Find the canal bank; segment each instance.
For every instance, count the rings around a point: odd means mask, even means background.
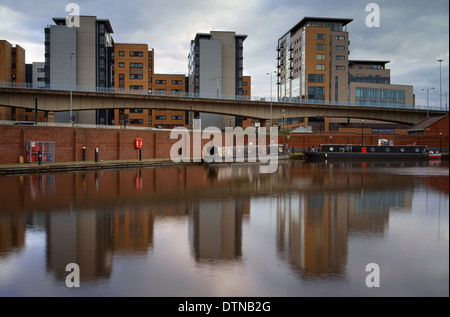
[[[117,160],[101,161],[97,162],[93,161],[84,161],[62,162],[35,164],[24,163],[24,164],[16,163],[18,164],[4,164],[0,165],[0,175],[17,174],[47,173],[77,171],[100,170],[115,169],[138,168],[144,168],[159,167],[187,165],[201,164],[203,163],[196,163],[192,162],[184,163],[183,162],[177,163],[173,162],[170,158],[166,159],[149,159],[138,161],[140,160]]]

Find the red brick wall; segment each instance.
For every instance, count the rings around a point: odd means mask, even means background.
[[[99,160],[113,160],[138,159],[138,150],[134,147],[135,138],[143,138],[142,159],[157,158],[170,158],[170,149],[177,140],[169,139],[170,131],[119,129],[51,127],[37,126],[22,126],[0,125],[0,164],[19,163],[19,156],[26,158],[26,143],[30,141],[55,141],[55,162],[70,161],[82,161],[83,147],[86,147],[86,159],[92,162],[95,158],[95,148],[99,149]],[[292,135],[286,141],[289,147],[304,148],[326,143],[343,144],[360,144],[362,135],[354,133],[329,133]],[[408,144],[427,145],[433,148],[443,147],[448,149],[449,139],[448,135],[436,136],[375,135],[364,135],[364,144],[378,144],[378,138],[394,139],[394,144]],[[279,143],[285,143],[285,137],[280,137]],[[202,148],[206,143],[210,140],[202,140]],[[192,152],[192,136],[191,139],[191,154]]]

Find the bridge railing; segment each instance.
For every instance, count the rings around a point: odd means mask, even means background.
[[[203,94],[188,92],[176,92],[154,91],[149,91],[140,89],[130,89],[84,86],[76,86],[60,84],[53,84],[47,85],[28,83],[0,82],[0,88],[36,89],[59,91],[88,92],[97,93],[123,94],[128,95],[148,95],[187,98],[215,99],[228,100],[241,100],[278,103],[299,104],[324,105],[331,106],[341,106],[370,107],[396,109],[408,109],[421,110],[448,111],[448,109],[443,109],[434,106],[410,105],[388,102],[390,101],[376,103],[372,102],[343,102],[324,100],[293,98],[264,97],[214,94]]]

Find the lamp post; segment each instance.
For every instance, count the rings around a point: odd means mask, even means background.
[[[273,73],[277,73],[274,71],[266,74],[269,75],[270,75],[270,121],[269,132],[272,126],[272,79]]]
[[[440,134],[440,153],[442,153],[442,133],[438,133]]]
[[[74,53],[75,52],[71,52],[70,59],[70,94],[70,109],[69,114],[70,118],[70,122],[73,126],[72,111],[72,98],[73,82],[73,78],[72,61]]]
[[[442,86],[441,71],[441,64],[443,60],[444,59],[442,59],[436,60],[439,62],[440,78],[440,93],[439,91],[440,97],[440,110],[442,110]]]
[[[286,110],[282,109],[283,124],[283,133],[285,130],[285,111]]]
[[[426,89],[427,93],[427,119],[429,116],[429,109],[428,111],[429,107],[428,109],[429,103],[429,90],[435,89],[434,87],[430,87],[432,88],[421,89],[421,91],[425,91]]]
[[[362,130],[361,128],[362,136],[361,145],[364,145],[364,125],[363,127],[364,123],[364,119],[361,120],[362,126],[361,124]]]

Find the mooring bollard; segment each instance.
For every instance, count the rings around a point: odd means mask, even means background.
[[[95,162],[98,162],[98,148],[96,148],[95,151]]]

